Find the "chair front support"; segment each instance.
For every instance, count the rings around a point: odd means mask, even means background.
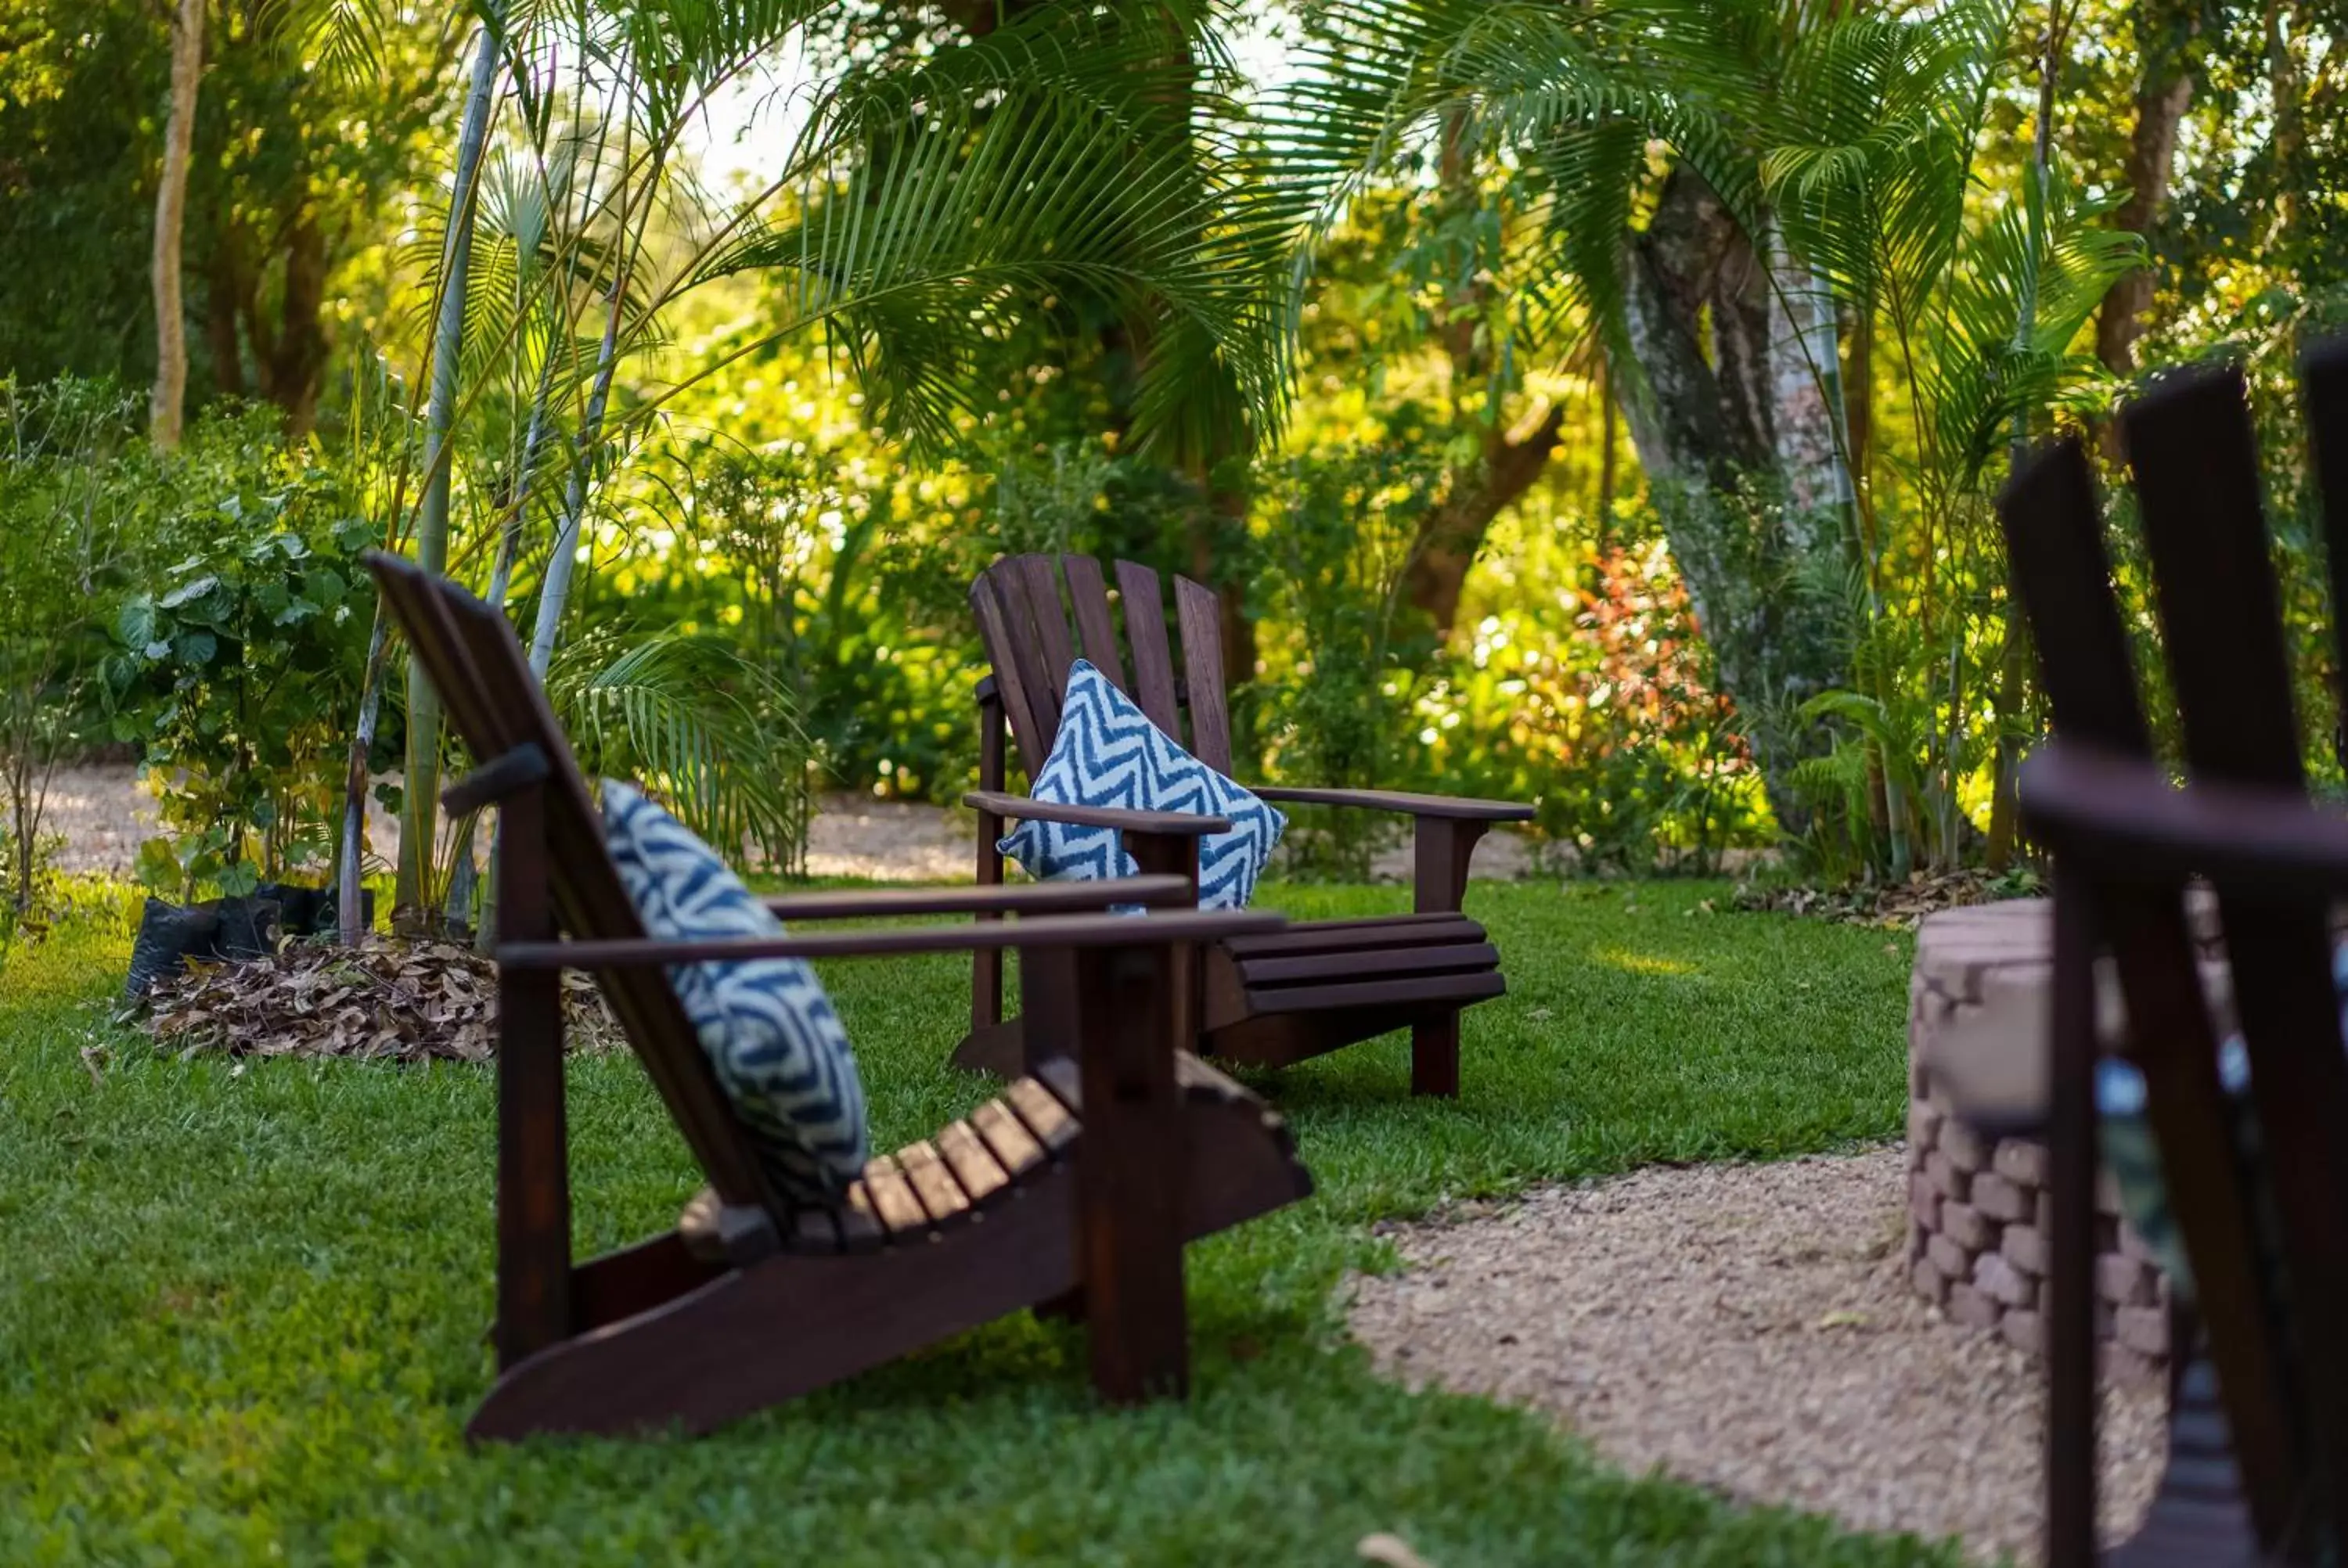
[[[990,675],[981,682],[977,695],[981,716],[979,777],[982,790],[1000,791],[1006,785],[1006,718],[997,682]],[[1003,961],[1000,950],[983,949],[973,954],[972,1026],[974,1032],[1000,1024],[1003,1017]],[[998,844],[1004,832],[1004,821],[999,815],[983,805],[977,808],[975,882],[982,887],[998,886],[1004,881],[1004,861]]]
[[[1192,948],[1181,945],[1098,947],[1075,955],[1078,1063],[1087,1127],[1086,1156],[1077,1168],[1076,1198],[1079,1264],[1094,1382],[1103,1397],[1117,1404],[1187,1393],[1187,1312],[1184,1296],[1181,1195],[1187,1189],[1174,1061],[1189,1039]]]
[[[2046,1561],[2054,1568],[2083,1568],[2096,1562],[2097,1366],[2095,1307],[2097,1140],[2093,1083],[2097,1050],[2095,974],[2097,932],[2087,879],[2057,867],[2054,913],[2053,1009],[2047,1088],[2050,1202],[2046,1326],[2049,1394],[2044,1439],[2047,1483]]]
[[[501,1371],[568,1337],[572,1329],[570,1292],[572,1265],[563,1058],[564,1043],[558,971],[501,965],[499,968],[498,1166],[496,1206],[499,1241],[496,1350]],[[541,773],[502,795],[496,872],[500,933],[510,941],[550,941],[556,930],[550,893],[545,774]]]

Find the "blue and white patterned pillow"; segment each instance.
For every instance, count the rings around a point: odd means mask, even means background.
[[[1228,817],[1232,828],[1203,837],[1200,846],[1200,905],[1206,908],[1244,908],[1286,824],[1283,815],[1185,751],[1093,665],[1079,658],[1072,665],[1061,724],[1050,755],[1032,783],[1030,797],[1041,802]],[[1113,830],[1028,820],[999,842],[999,848],[1040,879],[1093,879],[1136,875],[1138,866]]]
[[[868,1161],[866,1110],[854,1055],[836,1012],[808,963],[797,958],[753,958],[672,965],[667,971],[704,1050],[778,1190],[796,1200],[829,1205],[839,1203]],[[602,785],[606,839],[623,886],[654,938],[693,939],[781,936],[785,928],[710,848],[661,807],[629,784],[606,779]]]

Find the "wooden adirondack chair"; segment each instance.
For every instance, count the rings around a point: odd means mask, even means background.
[[[1505,994],[1498,954],[1481,926],[1460,912],[1475,845],[1493,823],[1529,820],[1529,805],[1393,792],[1249,785],[1263,800],[1404,814],[1416,825],[1413,913],[1365,919],[1299,923],[1274,936],[1229,938],[1204,955],[1198,1042],[1204,1052],[1259,1066],[1283,1066],[1406,1026],[1412,1030],[1414,1094],[1457,1095],[1459,1015],[1467,1006]],[[1057,733],[1069,670],[1080,651],[1169,735],[1227,776],[1233,769],[1219,609],[1213,591],[1183,577],[1175,579],[1176,620],[1183,658],[1179,687],[1158,573],[1130,561],[1115,563],[1123,642],[1100,562],[1086,556],[1005,558],[980,576],[970,594],[993,670],[981,687],[981,789],[963,797],[978,813],[976,879],[983,886],[1001,883],[1004,861],[995,846],[1006,821],[1026,818],[1117,827],[1140,867],[1196,876],[1196,836],[1170,836],[1134,814],[1049,804],[1006,793],[1005,725],[1031,779],[1045,764]],[[974,960],[973,1030],[954,1053],[958,1065],[1011,1074],[1036,1061],[1039,1042],[1056,1039],[1069,985],[1065,965],[1045,954],[1022,957],[1022,1016],[1004,1020],[1000,953],[983,951]]]
[[[554,1430],[614,1433],[676,1423],[696,1430],[828,1384],[1023,1307],[1076,1305],[1088,1320],[1093,1378],[1116,1401],[1182,1389],[1186,1378],[1182,1245],[1303,1196],[1312,1189],[1287,1132],[1260,1101],[1188,1053],[1185,999],[1197,942],[1278,928],[1277,918],[1179,910],[1139,917],[1063,914],[1117,903],[1180,906],[1190,885],[1169,876],[1091,885],[816,894],[771,901],[789,920],[983,912],[991,922],[724,941],[648,939],[604,845],[599,811],[505,617],[452,585],[378,553],[368,563],[479,767],[446,792],[452,815],[495,803],[500,809],[497,1382],[468,1429],[476,1439]],[[871,1161],[841,1209],[795,1208],[773,1190],[671,987],[664,966],[707,958],[993,949],[1032,943],[1076,955],[1071,1051],[925,1141]],[[592,970],[709,1184],[669,1232],[582,1265],[572,1262],[559,973],[567,967]]]
[[[2147,1110],[2194,1285],[2199,1331],[2173,1335],[2178,1368],[2168,1469],[2145,1528],[2107,1560],[2133,1565],[2311,1562],[2341,1545],[2348,1488],[2348,1083],[2326,911],[2348,893],[2348,820],[2308,799],[2247,399],[2237,372],[2207,369],[2171,380],[2124,416],[2190,779],[2179,791],[2155,760],[2103,544],[2090,467],[2075,442],[2055,447],[2019,474],[2001,503],[2015,578],[2038,647],[2058,739],[2031,760],[2023,778],[2023,820],[2054,856],[2056,932],[2053,1057],[2046,1105],[2054,1204],[2050,1280],[2049,1562],[2064,1565],[2095,1561],[2094,1246],[2096,962],[2107,951],[2126,1005],[2127,1052],[2146,1078]],[[2246,1165],[2215,1065],[2219,1029],[2199,985],[2181,899],[2195,876],[2215,886],[2263,1155]],[[2348,344],[2312,356],[2307,384],[2332,559],[2335,639],[2348,572]]]

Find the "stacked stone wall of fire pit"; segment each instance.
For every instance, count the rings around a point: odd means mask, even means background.
[[[2046,1151],[2024,1140],[1988,1141],[1951,1112],[1952,1098],[1933,1085],[1928,1063],[1934,1042],[1965,1031],[2007,1036],[2046,1027],[2045,989],[2051,982],[2051,921],[2045,902],[2031,899],[1950,911],[1926,918],[1919,929],[1909,1029],[1908,1266],[1914,1287],[1962,1325],[1995,1333],[2027,1353],[2043,1356],[2048,1210]],[[2124,1378],[2163,1377],[2168,1363],[2170,1315],[2167,1282],[2142,1243],[2120,1216],[2116,1191],[2106,1175],[2097,1191],[2096,1321],[2106,1374]]]
[[[2039,1144],[2013,1138],[1990,1143],[1933,1101],[1927,1075],[1919,1071],[1909,1115],[1909,1268],[1915,1289],[1962,1325],[1993,1332],[2031,1355],[2043,1355],[2047,1245],[2046,1151]],[[2097,1330],[2105,1368],[2110,1377],[2154,1378],[2164,1375],[2169,1351],[2169,1302],[2166,1280],[2136,1234],[2117,1212],[2116,1197],[2107,1179],[2099,1184],[2096,1268]]]

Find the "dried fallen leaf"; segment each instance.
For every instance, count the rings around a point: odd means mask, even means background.
[[[467,946],[376,939],[356,948],[294,942],[259,960],[198,967],[157,984],[141,1023],[152,1037],[195,1054],[336,1056],[414,1061],[435,1059],[482,1061],[494,1058],[497,1013],[494,966]],[[574,1050],[604,1050],[622,1048],[624,1038],[591,976],[567,975],[561,991],[568,1044]]]
[[[1404,1539],[1391,1533],[1378,1532],[1362,1538],[1356,1544],[1356,1556],[1363,1561],[1381,1564],[1385,1568],[1432,1568]]]

